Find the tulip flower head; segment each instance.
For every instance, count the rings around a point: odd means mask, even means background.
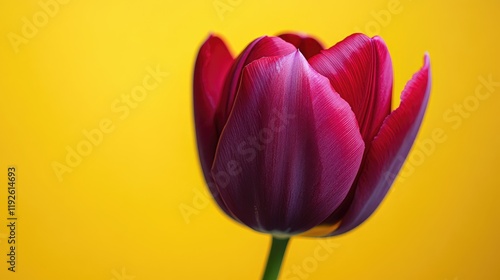
[[[201,165],[207,183],[216,202],[227,215],[254,230],[279,236],[307,235],[312,236],[330,236],[344,233],[358,226],[370,216],[381,202],[392,184],[413,143],[422,120],[430,92],[430,61],[426,53],[422,67],[407,84],[402,93],[400,106],[391,112],[393,78],[392,63],[387,47],[380,37],[370,38],[362,34],[354,34],[326,50],[315,38],[293,34],[285,34],[278,37],[261,37],[251,42],[237,58],[233,57],[222,39],[212,35],[202,44],[196,63],[194,77],[194,106],[196,133]]]
[[[215,201],[229,217],[257,231],[272,234],[273,242],[263,279],[276,279],[289,238],[296,235],[325,237],[345,233],[357,227],[373,213],[387,193],[410,150],[422,121],[429,97],[431,80],[429,55],[425,54],[423,66],[416,72],[403,90],[399,107],[393,111],[391,106],[393,82],[392,62],[386,45],[380,37],[370,38],[362,34],[354,34],[326,50],[315,38],[294,34],[284,34],[277,37],[261,37],[251,42],[239,56],[234,58],[221,38],[211,35],[199,50],[194,73],[193,94],[196,134],[200,160],[205,179]]]

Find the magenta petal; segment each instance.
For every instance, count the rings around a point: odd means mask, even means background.
[[[393,76],[391,59],[385,44],[379,37],[370,38],[362,34],[353,34],[329,49],[311,58],[309,62],[315,70],[329,79],[335,90],[349,103],[357,118],[361,133],[368,149],[371,142],[379,130],[386,116],[390,113],[391,107]]]
[[[217,114],[217,126],[219,133],[223,128],[231,111],[239,84],[241,79],[241,74],[245,66],[255,60],[263,57],[280,56],[289,54],[295,51],[295,48],[290,44],[277,37],[268,37],[264,36],[257,39],[250,43],[240,55],[239,55],[227,76],[224,87],[224,95],[222,96],[221,105]]]
[[[224,211],[224,206],[218,195],[217,189],[214,186],[213,180],[210,172],[214,158],[218,139],[218,134],[215,128],[215,113],[220,101],[225,78],[234,60],[226,46],[222,40],[215,36],[210,36],[205,42],[200,49],[196,62],[193,80],[193,94],[194,116],[199,154],[202,169],[207,183],[215,199]]]
[[[334,211],[346,196],[357,173],[363,154],[364,146],[355,117],[349,106],[332,88],[328,80],[312,69],[299,50],[281,57],[271,57],[255,60],[244,69],[242,80],[231,115],[220,137],[212,172],[221,197],[230,212],[241,222],[258,231],[276,234],[295,234],[306,231],[320,223]]]
[[[324,49],[322,45],[319,41],[314,38],[305,35],[289,33],[279,35],[279,37],[288,42],[294,45],[304,56],[307,59],[319,53]]]
[[[401,105],[387,117],[378,134],[375,138],[368,153],[357,184],[353,202],[338,228],[332,235],[336,235],[349,231],[363,222],[373,213],[387,193],[409,152],[420,127],[428,101],[431,84],[430,61],[427,54],[424,59],[424,65],[412,78],[406,86],[401,96]]]

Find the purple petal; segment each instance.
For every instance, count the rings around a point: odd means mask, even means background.
[[[222,209],[227,213],[225,207],[218,194],[217,190],[214,186],[213,180],[210,172],[214,158],[219,135],[218,134],[215,127],[215,113],[220,102],[224,81],[229,70],[234,60],[224,42],[219,38],[215,36],[210,36],[204,43],[200,49],[196,62],[193,80],[193,94],[194,116],[199,154],[201,165],[207,184],[215,199]]]
[[[385,43],[378,36],[372,39],[362,34],[353,34],[329,49],[324,51],[310,59],[310,63],[314,69],[329,79],[332,85],[342,98],[349,103],[357,118],[363,138],[368,149],[371,142],[379,130],[386,116],[390,113],[393,77],[392,72],[392,63]]]
[[[222,96],[221,105],[217,114],[217,128],[220,134],[224,126],[231,111],[236,95],[237,90],[240,84],[242,70],[247,65],[253,61],[263,57],[281,56],[289,54],[297,50],[290,44],[277,37],[260,37],[249,44],[236,60],[227,76],[224,87],[224,95]]]
[[[424,59],[424,65],[412,78],[408,83],[402,93],[400,106],[386,118],[379,132],[375,138],[368,153],[355,188],[354,199],[339,228],[331,234],[337,235],[353,229],[367,219],[375,210],[384,198],[393,182],[409,152],[419,129],[428,102],[431,84],[430,60],[427,54]]]
[[[295,234],[308,230],[321,222],[338,207],[347,194],[358,171],[364,149],[364,145],[354,115],[349,106],[332,88],[328,80],[312,69],[299,50],[294,53],[280,57],[272,57],[256,60],[244,69],[242,81],[232,112],[219,141],[212,172],[221,196],[229,211],[243,223],[258,231],[279,234]]]

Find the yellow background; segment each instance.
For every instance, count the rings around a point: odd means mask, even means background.
[[[139,280],[162,279],[259,279],[271,238],[239,225],[226,218],[207,197],[197,157],[192,114],[191,82],[195,56],[200,45],[210,32],[222,34],[235,54],[256,37],[292,29],[313,34],[329,46],[356,31],[380,34],[386,42],[393,58],[395,74],[395,106],[405,83],[421,65],[424,52],[429,51],[432,62],[433,84],[430,103],[417,143],[429,143],[436,128],[442,130],[447,138],[432,149],[412,150],[413,163],[406,165],[405,177],[396,182],[386,200],[370,220],[350,233],[330,240],[333,250],[318,259],[314,253],[321,246],[317,239],[296,238],[291,242],[283,268],[283,279],[372,279],[434,279],[439,280],[500,279],[500,230],[499,127],[500,86],[493,87],[488,98],[479,101],[474,95],[482,77],[500,81],[499,1],[451,1],[401,0],[395,12],[394,0],[366,1],[255,1],[242,0],[198,1],[74,1],[64,4],[44,22],[43,9],[37,1],[1,1],[0,9],[0,186],[0,279],[65,279]],[[17,167],[18,182],[17,273],[8,272],[6,260],[7,168],[10,164]],[[70,173],[64,173],[60,182],[53,169],[53,162],[65,163],[68,146],[74,149],[86,139],[82,131],[97,129],[104,119],[109,119],[114,127]],[[125,117],[112,109],[113,104],[131,93],[156,66],[169,74]],[[33,15],[43,24],[16,48],[9,39],[13,32],[22,37],[23,17],[33,23]],[[465,101],[470,103],[464,117],[449,111]],[[302,277],[292,272],[293,266],[302,267]],[[183,215],[180,209],[190,209],[189,215]],[[443,114],[455,116],[453,123]],[[218,12],[213,3],[226,9]]]

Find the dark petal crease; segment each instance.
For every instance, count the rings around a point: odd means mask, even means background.
[[[287,34],[282,34],[278,36],[284,40],[292,44],[303,54],[306,59],[308,59],[319,53],[324,49],[322,45],[319,41],[312,37],[306,35],[290,33],[285,33]]]

